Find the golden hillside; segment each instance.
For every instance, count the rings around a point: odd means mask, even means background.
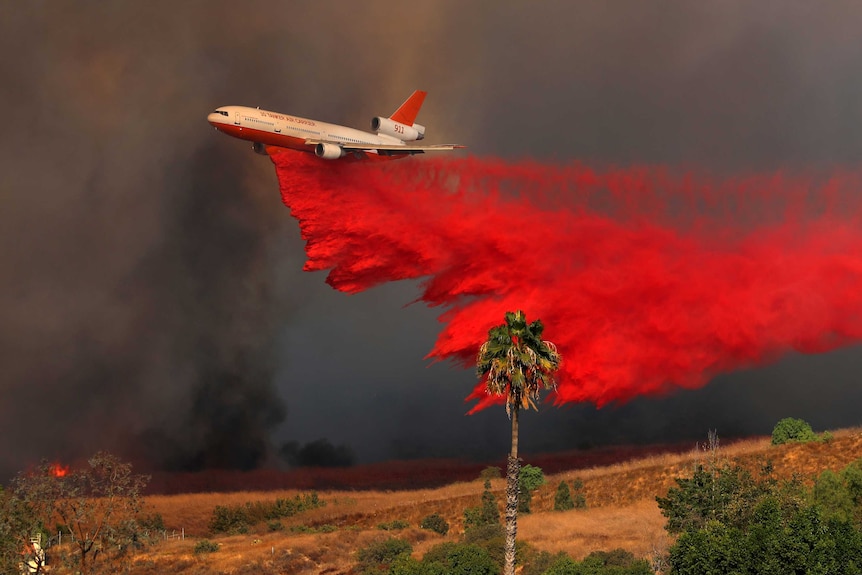
[[[327,505],[283,520],[285,531],[269,532],[266,524],[257,525],[248,535],[210,537],[221,545],[218,553],[194,555],[194,544],[207,535],[207,526],[216,505],[233,505],[295,496],[299,490],[149,496],[147,500],[150,511],[160,513],[169,528],[185,529],[186,539],[162,542],[136,557],[134,573],[348,573],[355,562],[354,551],[368,544],[394,535],[411,541],[417,558],[440,541],[457,540],[463,530],[463,509],[478,504],[484,484],[479,479],[435,488],[404,490],[355,490],[317,491]],[[519,517],[519,538],[540,549],[554,552],[563,550],[578,559],[595,550],[609,550],[620,546],[642,557],[665,549],[669,543],[654,496],[664,495],[676,477],[687,476],[695,466],[716,454],[693,448],[687,452],[658,454],[606,466],[548,474],[547,483],[533,496],[532,513]],[[862,429],[836,431],[832,442],[770,446],[768,438],[748,440],[719,448],[717,457],[724,461],[737,461],[755,471],[768,459],[780,478],[796,474],[810,480],[823,469],[839,470],[862,456]],[[553,499],[558,482],[583,479],[589,509],[553,512]],[[437,512],[451,524],[450,533],[444,537],[417,527],[422,518]],[[411,527],[398,531],[383,531],[377,525],[396,520],[407,521]],[[504,479],[494,479],[492,485],[502,506]],[[322,526],[335,531],[300,533],[295,530],[319,531]]]

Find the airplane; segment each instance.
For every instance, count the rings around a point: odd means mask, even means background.
[[[231,136],[253,142],[252,148],[255,152],[266,155],[266,145],[314,153],[317,157],[329,160],[350,157],[357,159],[393,159],[433,151],[447,151],[465,147],[461,145],[431,145],[419,146],[407,143],[424,139],[425,127],[414,122],[427,93],[417,90],[388,118],[376,117],[372,119],[371,126],[375,134],[347,127],[260,109],[240,106],[223,106],[208,115],[207,120],[217,130]]]

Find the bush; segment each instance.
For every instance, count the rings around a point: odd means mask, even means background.
[[[556,555],[546,551],[536,551],[523,559],[523,567],[521,575],[544,575],[551,567],[557,561],[562,557],[567,555],[563,552],[558,552]],[[518,556],[517,560],[521,560],[522,558]]]
[[[809,424],[803,420],[794,418],[784,418],[777,423],[772,432],[772,445],[778,445],[790,442],[798,442],[803,443],[813,441],[817,439],[816,435]]]
[[[212,533],[241,534],[247,533],[248,529],[248,517],[244,507],[238,507],[216,506],[213,512],[213,516],[208,527]]]
[[[381,530],[400,530],[405,529],[410,526],[407,521],[398,519],[400,520],[394,520],[390,522],[386,523],[381,523],[377,525],[377,528]]]
[[[598,551],[590,554],[581,562],[577,562],[567,555],[563,553],[558,554],[549,568],[545,571],[544,575],[654,575],[645,559],[636,559],[633,554],[622,549],[616,549],[609,552]]]
[[[336,526],[329,524],[325,524],[317,526],[309,526],[304,524],[302,525],[295,525],[290,527],[290,531],[293,533],[301,533],[305,534],[316,533],[329,533],[337,530]]]
[[[273,521],[268,523],[268,529],[270,532],[274,532],[283,531],[285,527],[284,526],[280,521]]]
[[[474,543],[464,543],[458,544],[447,542],[432,548],[422,559],[421,568],[413,573],[439,575],[497,575],[500,571],[500,565],[494,561],[488,551],[481,546]]]
[[[518,511],[521,513],[530,513],[532,497],[535,490],[545,483],[545,478],[541,468],[527,464],[522,467],[519,474],[519,488]]]
[[[555,495],[554,506],[554,511],[564,511],[574,509],[575,505],[571,497],[571,493],[569,488],[565,481],[561,481],[559,484]]]
[[[291,499],[277,499],[272,502],[262,501],[250,502],[237,506],[216,506],[209,525],[211,533],[241,534],[247,533],[249,526],[265,521],[271,521],[293,516],[304,511],[325,506],[325,502],[318,497],[317,493],[298,495]]]
[[[527,464],[521,468],[519,475],[519,487],[523,490],[532,492],[536,490],[540,487],[545,484],[546,480],[542,469],[538,467]]]
[[[670,549],[671,572],[681,574],[706,573],[720,575],[734,573],[744,574],[825,573],[855,575],[862,566],[862,532],[852,518],[854,497],[851,477],[855,469],[852,464],[839,475],[825,471],[812,489],[807,489],[799,478],[781,482],[767,475],[757,480],[740,468],[726,466],[706,473],[701,466],[691,479],[677,479],[678,486],[669,490],[667,498],[657,498],[662,512],[668,518],[667,531],[680,534]]]
[[[479,506],[465,509],[465,530],[486,525],[499,525],[500,521],[500,515],[495,496],[490,490],[490,480],[485,480],[484,489],[482,496],[482,501]]]
[[[583,482],[580,478],[576,478],[573,482],[573,489],[574,493],[573,497],[574,507],[576,509],[587,509],[586,497],[584,491],[584,486]]]
[[[653,575],[653,571],[651,570],[647,561],[643,559],[636,559],[632,553],[620,548],[608,552],[600,551],[596,551],[589,554],[581,563],[586,573],[594,573],[599,574],[604,573],[616,575]]]
[[[162,515],[158,513],[153,513],[155,514],[144,515],[138,518],[137,521],[140,528],[145,531],[152,531],[157,532],[165,531],[165,527]]]
[[[219,550],[219,544],[206,539],[196,542],[194,549],[194,553],[199,555],[202,554],[212,553]]]
[[[366,573],[383,572],[387,572],[394,561],[401,555],[410,555],[412,552],[412,547],[410,543],[404,540],[395,538],[391,538],[370,545],[360,550],[357,555],[361,571]]]
[[[448,532],[450,527],[448,523],[441,515],[434,513],[434,514],[427,516],[420,521],[420,528],[432,531],[445,536]]]

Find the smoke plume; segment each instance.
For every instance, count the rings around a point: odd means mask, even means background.
[[[490,327],[500,323],[506,310],[520,309],[546,323],[545,336],[556,343],[564,359],[553,402],[592,402],[598,406],[662,392],[672,387],[698,388],[716,374],[768,362],[791,350],[812,354],[831,350],[862,339],[862,204],[859,174],[843,173],[816,176],[758,175],[715,181],[706,176],[648,167],[593,169],[578,164],[566,167],[476,159],[393,162],[389,165],[331,164],[292,152],[272,150],[284,202],[299,221],[307,252],[306,271],[330,270],[326,281],[334,288],[352,294],[389,281],[422,278],[420,301],[447,309],[440,318],[445,325],[428,357],[470,363]],[[494,402],[478,385],[471,397],[478,400],[474,412]]]

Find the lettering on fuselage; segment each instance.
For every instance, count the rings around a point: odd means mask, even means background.
[[[261,110],[260,112],[262,116],[281,120],[297,124],[301,124],[305,125],[314,126],[316,125],[314,121],[285,115],[277,113]]]

